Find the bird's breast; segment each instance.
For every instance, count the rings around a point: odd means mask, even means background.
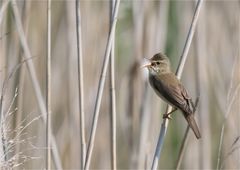
[[[165,82],[162,80],[155,77],[157,76],[153,75],[150,74],[149,76],[149,80],[150,84],[154,90],[157,95],[163,100],[167,103],[171,105],[172,106],[174,106],[172,103],[171,104],[167,98],[166,87],[167,86],[166,82]]]

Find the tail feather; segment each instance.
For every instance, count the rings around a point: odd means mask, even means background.
[[[184,116],[188,123],[190,127],[193,131],[197,139],[200,139],[201,138],[201,134],[198,127],[196,122],[194,118],[194,114],[184,113]]]

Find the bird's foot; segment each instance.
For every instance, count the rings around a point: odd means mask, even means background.
[[[171,118],[169,113],[164,113],[163,115],[163,119],[167,119],[172,120],[172,118]]]
[[[178,109],[177,108],[172,109],[169,113],[164,113],[163,115],[163,119],[167,119],[171,120],[173,119],[169,116]]]

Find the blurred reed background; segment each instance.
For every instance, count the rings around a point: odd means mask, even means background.
[[[172,68],[175,72],[186,39],[195,7],[196,1],[125,1],[120,3],[115,36],[115,67],[116,99],[117,169],[150,169],[152,160],[166,104],[160,100],[149,86],[147,79],[147,71],[139,68],[144,57],[149,58],[161,51],[168,55],[172,63]],[[225,1],[218,1],[211,0],[203,2],[196,30],[182,77],[182,81],[194,100],[200,94],[200,101],[196,115],[202,134],[202,139],[196,140],[191,131],[181,168],[188,169],[240,169],[240,163],[240,60],[240,4],[239,0]],[[26,55],[22,47],[12,4],[7,0],[0,0],[0,66],[1,108],[1,125],[0,164],[1,168],[30,169],[44,169],[46,158],[46,126],[42,120],[42,116],[26,63],[25,59]],[[51,19],[51,48],[52,52],[51,59],[51,106],[52,132],[55,139],[63,169],[79,169],[81,165],[81,157],[78,84],[76,18],[76,12],[75,1],[52,0]],[[84,101],[86,144],[88,144],[102,65],[109,33],[110,13],[110,1],[94,0],[88,1],[80,0],[81,19]],[[32,58],[28,59],[33,62],[42,95],[46,99],[47,11],[47,1],[41,0],[17,0],[17,5]],[[110,103],[109,72],[108,72],[103,94],[92,157],[90,169],[111,169],[110,138]],[[178,111],[170,122],[159,164],[159,169],[171,169],[175,168],[177,157],[187,124]]]

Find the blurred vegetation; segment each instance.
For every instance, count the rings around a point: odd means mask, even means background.
[[[119,169],[137,169],[150,168],[162,120],[162,114],[166,106],[155,94],[147,82],[147,71],[139,69],[144,57],[149,58],[161,51],[168,55],[172,63],[172,68],[175,72],[187,36],[196,2],[192,1],[121,1],[115,38],[115,59],[117,115],[117,163]],[[240,4],[238,0],[231,1],[205,1],[200,14],[197,28],[183,73],[182,81],[194,100],[200,93],[200,104],[197,110],[196,117],[202,133],[202,139],[197,140],[191,132],[181,168],[186,169],[215,169],[217,165],[219,144],[222,126],[225,126],[220,162],[222,169],[240,169],[240,148],[227,156],[234,142],[240,135],[240,96]],[[79,169],[80,165],[79,113],[78,105],[76,29],[75,2],[52,0],[52,127],[64,169]],[[30,78],[28,69],[25,62],[11,78],[8,84],[3,103],[3,119],[5,123],[1,122],[2,128],[6,129],[6,136],[7,140],[15,143],[8,158],[21,153],[21,157],[14,162],[18,169],[44,169],[46,148],[45,142],[46,132],[44,123],[40,119],[34,120],[41,115]],[[109,1],[81,1],[83,62],[85,105],[86,137],[88,143],[96,97],[97,87],[100,76],[109,30]],[[28,43],[43,96],[46,97],[47,1],[36,1],[18,0],[17,2]],[[17,63],[22,61],[25,56],[20,42],[12,9],[10,3],[2,15],[3,19],[0,25],[0,88]],[[101,107],[93,156],[90,167],[94,169],[110,169],[110,152],[109,83],[107,75]],[[170,122],[159,165],[159,169],[174,169],[185,129],[187,125],[180,112],[176,112]],[[12,134],[7,133],[20,131],[19,127],[25,126],[30,122],[32,123],[23,131],[23,135],[18,139]],[[10,110],[10,104],[14,97],[16,88],[18,89],[18,94]],[[1,155],[0,166],[4,165],[5,161]],[[0,8],[1,8],[7,0],[0,0]],[[233,147],[239,147],[240,143],[238,139]],[[225,120],[224,115],[228,112],[229,116]],[[27,157],[25,162],[22,155]],[[8,116],[14,109],[18,109]]]

